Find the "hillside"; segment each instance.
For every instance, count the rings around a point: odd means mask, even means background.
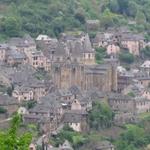
[[[85,30],[85,21],[88,19],[99,19],[101,24],[101,29],[108,27],[116,26],[127,25],[133,30],[136,30],[141,32],[149,29],[150,25],[150,0],[75,0],[16,0],[0,0],[0,33],[1,31],[0,40],[5,39],[9,37],[16,36],[20,36],[25,33],[29,33],[33,36],[37,36],[40,33],[44,33],[48,34],[52,36],[58,36],[62,32],[66,30],[71,30],[76,29]]]

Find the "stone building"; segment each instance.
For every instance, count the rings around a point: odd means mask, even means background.
[[[86,111],[78,110],[73,110],[66,112],[64,115],[63,120],[64,124],[69,125],[74,131],[81,132],[86,132],[88,131],[87,116],[88,115]]]
[[[140,67],[141,71],[145,72],[149,77],[150,75],[150,61],[148,60],[146,60]]]
[[[96,88],[102,91],[116,91],[117,89],[117,75],[116,66],[114,62],[106,63],[99,65],[98,66],[95,62],[95,50],[92,48],[90,40],[88,34],[82,33],[79,34],[75,35],[65,34],[63,34],[56,46],[51,48],[49,46],[44,50],[48,57],[51,62],[51,69],[52,79],[57,86],[59,88],[63,89],[67,89],[71,87],[73,85],[79,86],[82,90],[87,90],[92,88]]]

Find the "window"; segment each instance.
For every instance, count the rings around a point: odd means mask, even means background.
[[[90,58],[90,54],[88,54],[88,58]]]

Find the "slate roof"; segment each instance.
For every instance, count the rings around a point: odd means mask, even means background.
[[[15,37],[11,38],[8,42],[9,45],[19,47],[27,47],[31,45],[35,45],[35,42],[33,38],[29,35],[25,35],[23,38]]]
[[[88,114],[84,111],[82,111],[76,110],[78,111],[74,110],[75,111],[72,110],[70,111],[69,111],[64,114],[64,118],[63,119],[64,123],[80,123],[82,121],[83,115],[87,115]]]
[[[10,97],[7,95],[0,95],[0,106],[14,105],[17,105],[18,103],[18,102],[15,98],[11,97]]]
[[[25,59],[26,57],[25,53],[17,51],[15,48],[11,48],[7,53],[7,56],[10,56],[15,59]]]

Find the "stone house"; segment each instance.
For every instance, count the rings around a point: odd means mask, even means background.
[[[12,65],[25,64],[28,62],[27,59],[27,58],[24,52],[17,51],[15,47],[12,48],[12,47],[7,51],[6,55],[6,59],[5,62],[9,65],[14,66]]]
[[[98,20],[86,20],[86,27],[87,31],[94,30],[94,31],[99,29],[100,27],[100,21]]]
[[[29,110],[29,114],[25,115],[24,116],[24,122],[27,123],[39,123],[40,127],[40,128],[44,133],[49,132],[51,133],[56,130],[61,121],[62,118],[64,113],[60,101],[59,103],[59,98],[54,94],[50,94],[46,96],[41,98],[39,102],[34,108]]]
[[[146,60],[140,67],[141,71],[145,72],[149,77],[150,75],[150,61],[148,60]]]
[[[117,112],[130,113],[128,112],[133,113],[140,113],[149,112],[150,110],[150,101],[144,98],[140,97],[131,97],[126,95],[116,94],[110,94],[108,98],[108,101],[112,109]]]
[[[28,88],[29,86],[32,90],[34,95],[34,99],[38,101],[41,97],[46,96],[48,93],[49,87],[45,85],[47,84],[43,81],[36,80],[32,80],[32,81],[28,83]]]
[[[15,98],[11,97],[10,97],[7,95],[0,95],[0,107],[1,107],[7,110],[7,113],[9,116],[16,112],[17,112],[19,106],[18,102]]]
[[[8,43],[10,46],[14,46],[17,47],[17,50],[23,52],[27,55],[27,53],[33,50],[36,50],[36,44],[33,38],[29,35],[26,35],[22,38],[17,38],[19,37],[15,38],[17,37],[11,38],[8,42]]]
[[[32,89],[29,87],[19,86],[15,88],[12,94],[12,96],[16,98],[18,101],[19,102],[33,100],[34,98],[34,93]]]
[[[109,55],[113,55],[114,54],[115,55],[119,53],[120,51],[120,47],[117,45],[113,43],[109,43],[109,44],[106,49],[107,49],[107,54]]]
[[[135,100],[135,105],[137,113],[141,113],[150,112],[150,101],[147,99],[140,97],[136,97]]]
[[[50,70],[50,61],[45,57],[41,51],[32,51],[28,53],[27,52],[27,56],[29,60],[29,63],[35,68],[40,68],[45,70],[48,71]]]
[[[93,47],[97,48],[101,47],[105,47],[104,48],[108,46],[109,42],[111,42],[112,41],[113,33],[108,32],[102,33],[99,32],[95,35],[97,36],[93,39],[92,43]]]
[[[72,103],[71,104],[71,110],[79,110],[80,112],[80,110],[84,111],[88,111],[92,109],[92,101],[85,100],[85,98],[80,98],[82,99],[77,100],[79,99],[74,99]]]
[[[142,96],[143,97],[147,99],[150,100],[150,89],[149,88],[144,90],[143,89]]]
[[[128,86],[132,83],[132,79],[135,77],[131,74],[126,72],[124,73],[118,73],[117,80],[118,87],[117,85],[118,89],[118,92],[121,92]]]
[[[140,76],[142,77],[138,77],[137,79],[140,85],[141,84],[144,88],[148,88],[150,85],[150,76]]]
[[[88,128],[87,121],[87,112],[79,110],[72,110],[67,112],[66,112],[63,117],[63,120],[64,124],[69,125],[74,131],[81,132],[87,132]]]
[[[140,52],[141,49],[144,48],[144,40],[143,36],[139,35],[131,34],[123,34],[121,37],[120,42],[121,40],[121,46],[124,48],[128,49],[130,53],[136,56],[139,56]]]
[[[6,44],[0,44],[0,61],[3,61],[3,63],[6,59],[6,53],[9,48],[10,47]]]
[[[119,112],[117,111],[122,112],[134,112],[135,110],[135,103],[134,98],[129,96],[115,93],[111,93],[113,94],[109,94],[108,98],[108,102],[110,106],[112,109],[113,110]]]
[[[57,42],[58,40],[54,38],[51,38],[47,35],[38,35],[38,37],[36,39],[37,44],[40,48],[40,45],[38,45],[43,43],[46,44],[50,44],[54,42]]]

